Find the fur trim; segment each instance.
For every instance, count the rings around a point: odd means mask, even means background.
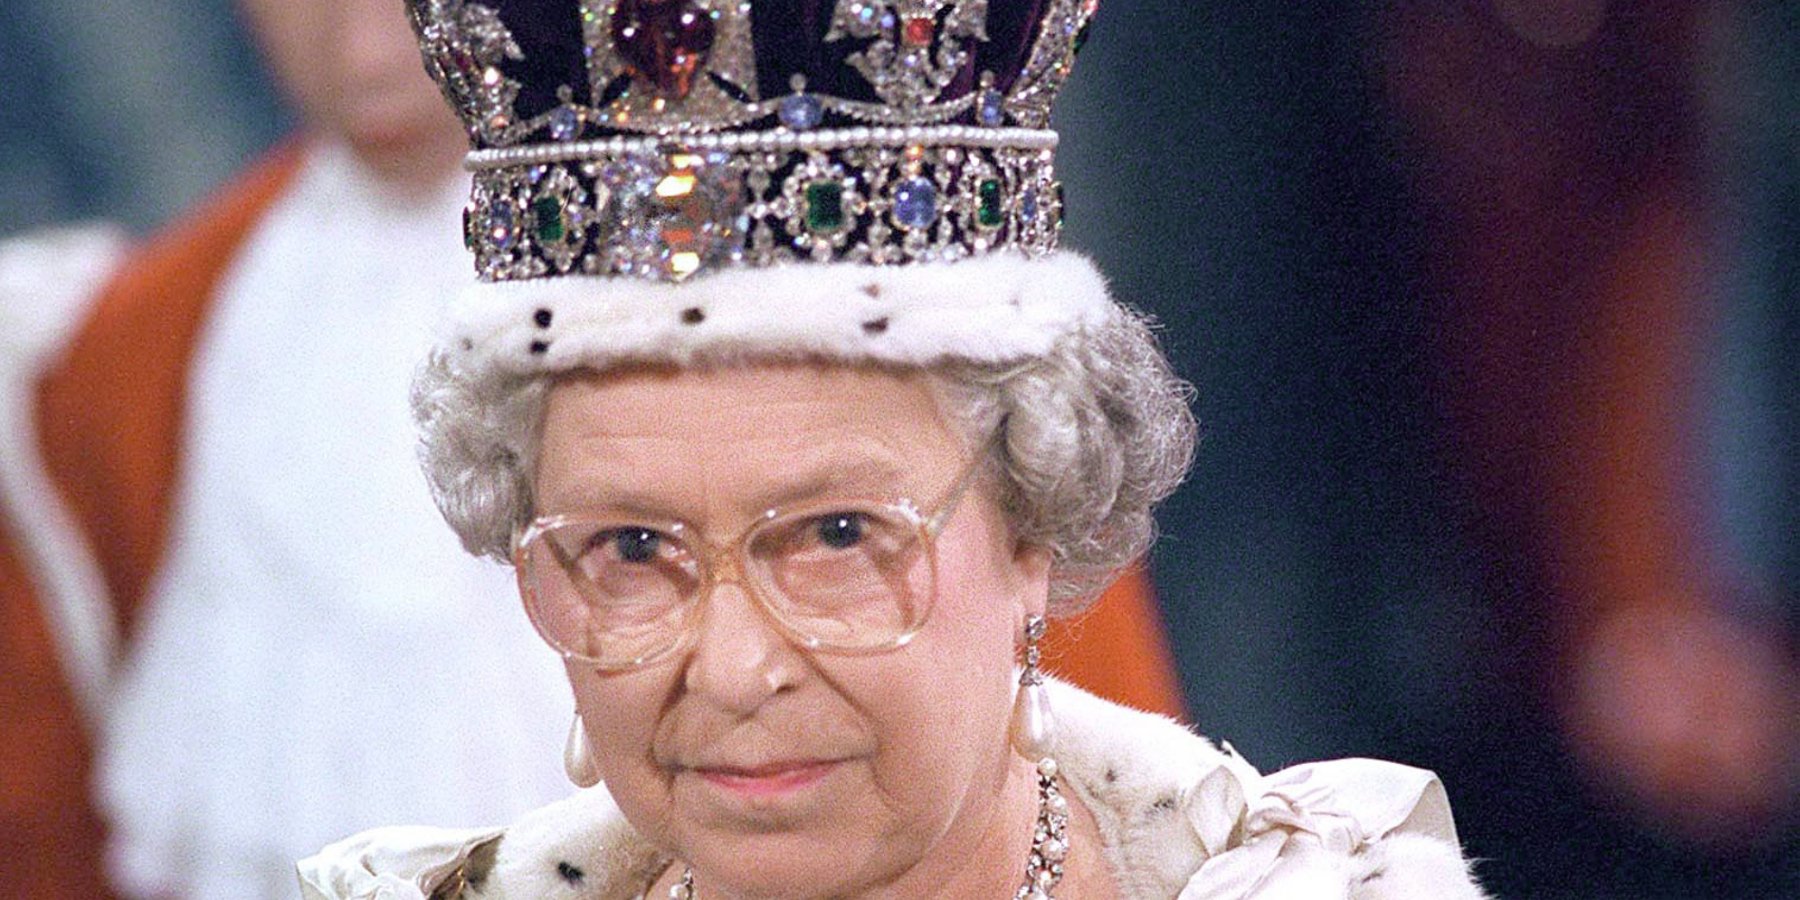
[[[1033,260],[1016,253],[996,253],[952,263],[877,266],[843,263],[733,269],[680,284],[660,284],[631,278],[578,275],[471,285],[452,309],[442,349],[461,366],[530,374],[642,360],[686,364],[768,356],[922,365],[951,359],[1002,363],[1044,354],[1060,339],[1116,312],[1103,278],[1089,259],[1066,250]]]
[[[1051,681],[1051,701],[1059,727],[1054,751],[1066,780],[1099,825],[1106,857],[1123,896],[1135,900],[1226,900],[1251,895],[1263,900],[1482,900],[1461,856],[1442,787],[1430,773],[1391,763],[1354,759],[1303,765],[1264,776],[1227,746],[1222,749],[1170,719],[1114,705],[1072,686]]]
[[[1469,866],[1456,846],[1426,835],[1400,832],[1372,845],[1367,852],[1357,856],[1358,870],[1354,875],[1350,900],[1483,900],[1486,896],[1475,884]]]
[[[488,868],[469,871],[467,900],[508,897],[541,900],[634,900],[669,862],[634,832],[604,787],[584,790],[574,796],[529,813],[507,829]]]
[[[1051,697],[1057,725],[1055,754],[1064,777],[1095,818],[1105,840],[1105,853],[1123,897],[1174,897],[1209,852],[1183,812],[1184,787],[1199,783],[1207,773],[1234,759],[1172,719],[1119,706],[1052,679]]]

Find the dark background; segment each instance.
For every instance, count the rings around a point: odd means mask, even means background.
[[[1166,507],[1153,567],[1195,722],[1266,769],[1324,756],[1385,756],[1438,770],[1448,784],[1462,837],[1500,897],[1800,898],[1800,842],[1792,784],[1773,783],[1752,821],[1687,822],[1639,801],[1602,759],[1581,752],[1557,711],[1569,686],[1559,667],[1564,596],[1544,563],[1526,444],[1496,443],[1493,433],[1532,433],[1533,416],[1482,385],[1481,328],[1523,317],[1530,352],[1587,322],[1580,276],[1639,196],[1673,197],[1694,227],[1711,327],[1703,336],[1695,521],[1761,591],[1722,612],[1773,634],[1791,688],[1800,580],[1800,420],[1796,273],[1800,263],[1800,5],[1774,0],[1723,2],[1160,2],[1107,0],[1058,115],[1069,208],[1068,243],[1096,255],[1121,297],[1157,314],[1180,372],[1196,384],[1204,438],[1192,480]],[[0,235],[78,218],[109,218],[143,231],[194,200],[289,127],[226,1],[7,0],[0,29]],[[1572,344],[1506,376],[1549,397]],[[1515,156],[1493,161],[1479,151],[1516,138]],[[1515,295],[1483,287],[1536,272]],[[1543,306],[1495,307],[1508,296],[1528,296]]]

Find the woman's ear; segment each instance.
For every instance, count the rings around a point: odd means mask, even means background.
[[[1052,552],[1047,548],[1034,543],[1018,542],[1014,554],[1014,567],[1019,579],[1019,596],[1021,604],[1021,617],[1025,615],[1047,616],[1049,578],[1052,561]]]

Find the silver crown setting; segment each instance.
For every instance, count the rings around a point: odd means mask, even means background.
[[[1054,250],[1061,227],[1062,193],[1052,171],[1056,134],[1047,129],[1052,101],[1070,70],[1098,0],[1052,0],[1021,71],[1003,94],[992,72],[981,73],[976,89],[953,99],[939,99],[985,36],[988,0],[837,0],[825,40],[856,42],[846,63],[881,102],[860,101],[811,92],[800,75],[780,97],[758,97],[748,0],[580,0],[589,104],[578,103],[569,85],[557,88],[558,105],[526,118],[514,111],[522,87],[501,68],[524,55],[494,9],[469,0],[408,0],[427,68],[465,123],[475,149],[464,164],[475,176],[463,230],[483,280],[502,281],[570,273],[630,275],[658,281],[677,281],[726,266],[768,266],[798,260],[894,264],[947,261],[1006,248],[1036,256]],[[847,126],[821,127],[829,113]]]

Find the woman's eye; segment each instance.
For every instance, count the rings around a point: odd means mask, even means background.
[[[656,558],[661,547],[663,536],[657,532],[641,528],[625,528],[609,531],[597,536],[595,543],[611,550],[620,560],[630,563],[648,563]]]
[[[864,515],[857,513],[842,512],[825,515],[816,520],[815,528],[818,539],[824,544],[835,549],[844,549],[854,546],[862,540],[866,524]]]

